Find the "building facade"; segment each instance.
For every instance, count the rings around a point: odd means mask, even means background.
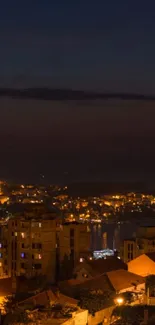
[[[124,240],[121,249],[121,257],[124,261],[126,263],[141,255],[146,253],[150,253],[155,252],[155,227],[147,226],[149,227],[139,227],[134,237],[134,238]]]
[[[57,268],[57,263],[60,264],[66,254],[70,260],[72,258],[74,266],[81,256],[89,252],[90,244],[90,234],[87,230],[86,226],[82,224],[58,224],[57,219],[42,219],[38,220],[21,218],[16,217],[9,220],[7,224],[1,226],[0,243],[0,276],[19,276],[24,275],[28,277],[31,277],[44,274],[49,281],[54,282]]]
[[[89,227],[85,224],[83,224],[76,222],[72,222],[74,223],[66,223],[62,225],[60,225],[57,229],[57,244],[59,259],[60,262],[62,262],[64,258],[64,256],[67,256],[74,261],[74,265],[78,262],[80,258],[84,258],[88,256],[90,252],[90,231]]]

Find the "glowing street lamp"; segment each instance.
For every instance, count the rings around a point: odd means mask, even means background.
[[[115,298],[117,299],[115,300],[118,305],[122,305],[124,303],[124,299],[121,297],[117,297],[119,298]]]

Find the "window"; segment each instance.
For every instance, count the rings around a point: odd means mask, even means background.
[[[17,232],[12,232],[12,236],[18,237],[17,236]]]
[[[41,249],[42,248],[42,244],[40,243],[32,243],[32,249]]]
[[[0,243],[0,248],[2,248],[2,243]]]
[[[25,258],[25,253],[21,253],[21,258]]]
[[[0,267],[2,267],[2,262],[0,262]]]
[[[0,258],[2,258],[2,253],[0,253]]]
[[[23,268],[25,268],[25,264],[23,263],[21,263],[21,268],[25,269]]]
[[[131,251],[133,251],[133,242],[131,245]]]
[[[128,260],[130,260],[130,253],[128,253]]]
[[[32,259],[39,260],[40,260],[42,259],[42,255],[38,253],[34,254],[32,254]]]
[[[23,231],[21,234],[21,238],[25,239],[23,238],[25,238],[25,233]]]
[[[32,222],[32,227],[37,227],[41,228],[42,225],[41,222]]]
[[[24,243],[23,242],[21,246],[22,246],[23,249],[24,247]]]
[[[133,259],[133,255],[132,251],[130,256],[131,260]]]

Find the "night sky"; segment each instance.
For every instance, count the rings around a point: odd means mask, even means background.
[[[0,87],[46,87],[80,89],[94,91],[151,94],[155,95],[155,44],[154,40],[155,30],[155,1],[150,1],[86,1],[67,1],[61,0],[53,1],[16,1],[6,0],[1,4],[0,13]],[[38,175],[43,172],[49,180],[59,180],[65,177],[64,171],[68,171],[68,179],[145,179],[154,180],[155,155],[154,151],[155,135],[154,125],[155,117],[155,102],[132,101],[110,101],[62,102],[27,100],[21,100],[6,98],[0,98],[1,144],[1,155],[0,160],[1,176],[19,179],[37,179]]]

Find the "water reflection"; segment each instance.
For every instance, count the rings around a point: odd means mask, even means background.
[[[111,249],[116,248],[120,245],[120,241],[124,240],[123,239],[132,237],[133,233],[136,231],[137,227],[136,223],[132,222],[133,223],[116,224],[118,223],[108,224],[103,223],[101,224],[91,224],[90,227],[92,236],[91,237],[91,248],[93,251],[96,250],[100,250],[104,248],[105,248],[105,235],[103,234],[107,233],[107,247]]]

